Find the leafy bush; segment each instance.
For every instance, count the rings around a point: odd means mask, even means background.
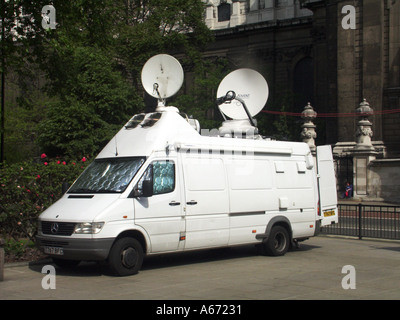
[[[61,159],[48,159],[44,153],[40,160],[35,162],[24,162],[9,165],[5,164],[0,168],[0,235],[8,239],[12,238],[18,240],[21,238],[27,238],[33,240],[37,230],[37,219],[40,213],[42,212],[62,196],[62,191],[61,187],[63,182],[72,183],[79,175],[87,165],[89,161],[85,157],[78,161],[68,161]]]
[[[24,253],[27,247],[29,247],[33,245],[34,244],[30,241],[24,240],[16,240],[12,238],[10,238],[5,241],[5,245],[4,247],[6,256],[7,255],[13,255],[17,258],[21,257]]]

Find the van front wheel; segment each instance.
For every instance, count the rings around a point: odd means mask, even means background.
[[[269,235],[267,240],[263,243],[263,247],[265,254],[272,256],[281,256],[285,254],[288,250],[290,243],[289,235],[287,230],[284,227],[280,226],[277,226],[273,227]]]
[[[143,249],[140,243],[136,239],[127,237],[126,238],[122,238],[116,241],[112,247],[109,255],[108,262],[111,269],[116,275],[122,276],[133,275],[137,273],[140,269],[142,265],[143,259]]]

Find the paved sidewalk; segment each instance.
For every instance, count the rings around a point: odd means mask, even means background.
[[[220,249],[151,257],[146,259],[142,269],[137,275],[128,277],[113,277],[109,275],[106,267],[95,263],[82,263],[73,271],[56,270],[56,289],[42,289],[42,280],[46,275],[41,273],[43,265],[31,265],[5,266],[4,282],[0,282],[0,300],[49,300],[54,299],[59,300],[70,299],[77,300],[90,299],[179,300],[215,300],[319,299],[400,299],[400,242],[362,240],[320,236],[303,242],[300,248],[289,252],[284,257],[266,257],[259,255],[253,246],[244,246],[227,249]],[[356,289],[342,289],[342,280],[347,274],[341,272],[344,265],[354,265]]]

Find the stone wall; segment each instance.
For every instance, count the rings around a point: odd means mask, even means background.
[[[369,182],[368,187],[368,199],[382,201],[393,203],[400,203],[400,159],[376,159],[378,160],[371,161],[368,166],[368,178]]]

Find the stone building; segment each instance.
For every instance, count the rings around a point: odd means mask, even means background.
[[[289,111],[300,113],[310,103],[323,121],[316,128],[317,144],[333,144],[337,162],[339,186],[349,179],[354,183],[356,196],[378,199],[399,201],[400,179],[400,151],[400,0],[203,0],[206,4],[206,23],[214,32],[216,40],[207,50],[206,56],[226,57],[235,68],[250,67],[263,74],[270,86],[270,97],[267,106],[279,105],[283,100],[290,101]],[[366,119],[361,117],[360,110],[364,102],[374,111]],[[360,141],[370,141],[371,148],[360,147]],[[366,121],[371,124],[366,127],[359,126]]]
[[[396,124],[400,119],[400,113],[384,114],[388,111],[399,109],[400,85],[400,1],[396,0],[243,0],[206,0],[206,23],[215,32],[216,40],[209,48],[206,54],[226,57],[237,67],[252,67],[265,75],[272,90],[271,95],[272,104],[282,92],[294,95],[292,111],[301,112],[303,107],[310,101],[319,114],[340,114],[336,117],[326,118],[326,126],[320,136],[324,137],[324,143],[330,143],[354,141],[357,121],[355,116],[339,116],[353,113],[365,97],[376,113],[372,120],[375,141],[384,141],[388,155],[400,155],[400,127]],[[343,8],[349,5],[354,8],[354,29],[343,27],[343,23],[350,19],[348,11],[342,12]]]

